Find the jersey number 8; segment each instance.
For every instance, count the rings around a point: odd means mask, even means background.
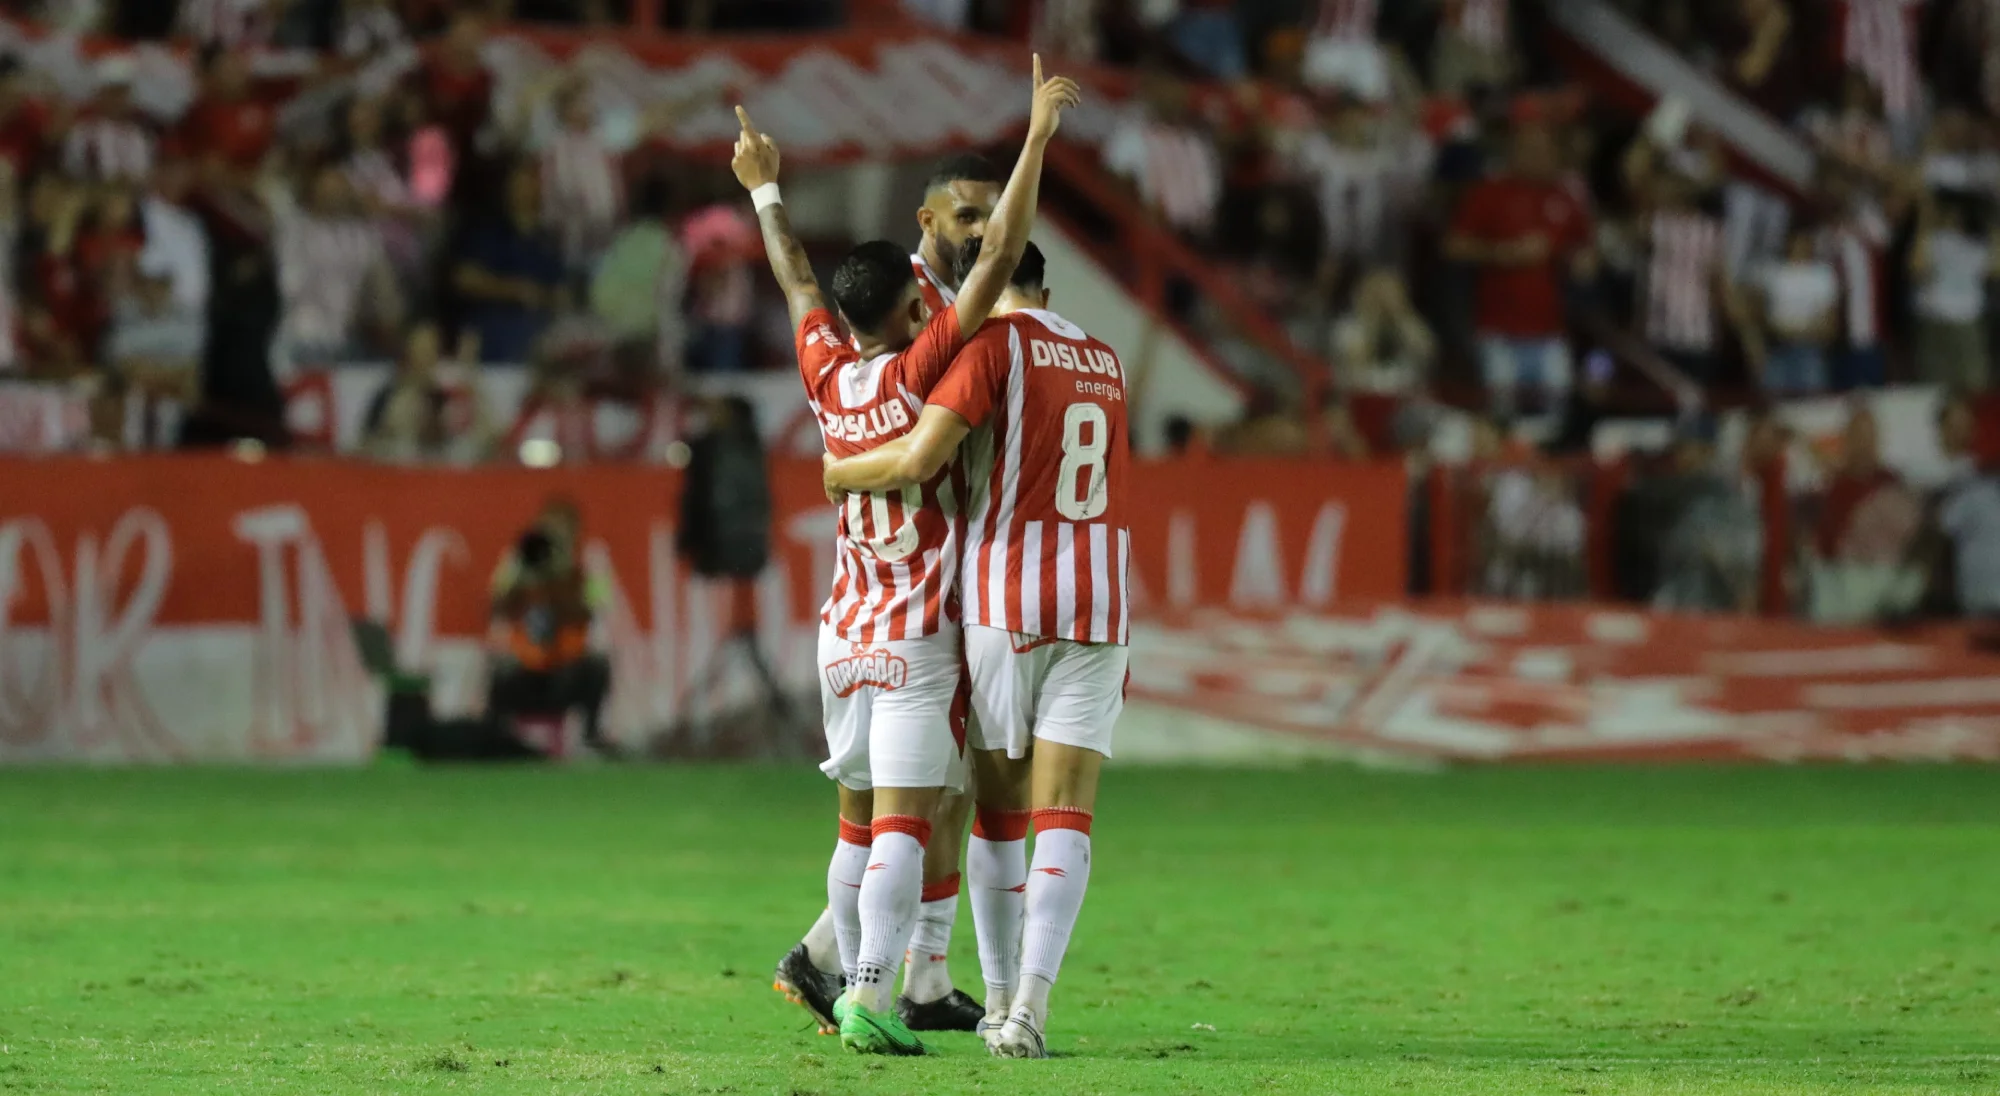
[[[892,516],[887,493],[850,493],[846,495],[846,525],[850,541],[866,553],[885,562],[898,562],[909,557],[918,546],[919,536],[915,518],[921,503],[921,486],[912,484],[897,490],[904,521],[891,531]],[[863,506],[868,506],[870,521],[864,526]]]
[[[1109,445],[1109,423],[1105,411],[1096,403],[1078,402],[1070,405],[1065,413],[1063,433],[1063,458],[1058,471],[1055,503],[1058,514],[1071,521],[1086,521],[1099,517],[1109,507],[1105,468]],[[1079,480],[1088,474],[1087,493],[1081,490]]]

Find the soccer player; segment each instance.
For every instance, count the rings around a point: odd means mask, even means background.
[[[821,616],[821,686],[830,757],[823,769],[841,785],[841,838],[829,869],[828,895],[849,990],[824,1010],[808,1001],[822,1023],[837,1022],[844,1045],[867,1053],[921,1054],[924,1046],[891,1007],[891,991],[918,914],[925,845],[962,733],[954,707],[959,681],[960,641],[943,612],[957,564],[958,501],[943,470],[923,482],[872,495],[852,494],[842,509],[834,590]],[[855,341],[842,340],[803,250],[793,236],[777,189],[778,151],[738,107],[742,128],[731,167],[756,204],[767,252],[795,322],[801,375],[831,454],[852,456],[908,430],[928,393],[995,303],[1026,241],[1037,200],[1043,153],[1064,109],[1077,103],[1079,89],[1065,77],[1043,81],[1037,57],[1029,136],[997,208],[991,256],[975,263],[960,286],[960,302],[930,317],[906,253],[883,241],[862,244],[835,270],[831,294]]]
[[[974,886],[990,1024],[982,1026],[995,1056],[1044,1058],[1048,999],[1083,900],[1090,867],[1090,831],[1099,771],[1123,705],[1128,657],[1127,565],[1130,541],[1123,501],[1128,453],[1124,371],[1115,351],[1048,309],[1042,255],[1030,244],[994,317],[966,347],[908,435],[864,453],[829,463],[824,476],[828,491],[882,491],[929,479],[963,446],[970,491],[960,586],[973,712],[968,728],[980,794],[980,824],[1019,803],[1022,759],[1029,759],[1028,794],[1036,837],[1032,867],[993,867],[1002,883],[1015,870],[1027,885],[1018,957],[1002,948],[989,956],[988,938],[1005,945],[1006,908],[982,909],[988,887]],[[1004,853],[1018,864],[1024,855],[1018,840]],[[1005,1022],[989,1027],[1003,1007]]]
[[[960,258],[968,242],[982,237],[1000,194],[1003,180],[985,157],[971,153],[954,156],[941,163],[926,182],[924,198],[917,214],[921,237],[918,251],[910,257],[925,300],[936,311],[953,302],[960,282]]]
[[[933,821],[932,837],[926,848],[920,915],[911,939],[902,989],[894,1007],[912,1031],[977,1031],[984,1014],[980,1004],[952,985],[948,964],[949,945],[958,909],[961,879],[960,862],[972,800],[965,792],[948,792]],[[926,182],[923,203],[916,212],[922,239],[910,262],[924,303],[935,315],[955,302],[961,281],[960,258],[968,241],[981,239],[1001,194],[1003,180],[986,158],[975,154],[961,154],[944,161]],[[831,1001],[839,994],[840,957],[831,906],[820,915],[803,939],[778,963],[773,986],[794,1002]],[[974,863],[983,863],[979,856],[981,837],[975,836]]]

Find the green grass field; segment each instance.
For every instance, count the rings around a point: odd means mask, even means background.
[[[43,1092],[947,1093],[1150,1094],[2000,1092],[2000,771],[1977,768],[1492,770],[1409,776],[1330,768],[1280,772],[1114,771],[1102,796],[1091,895],[1054,1003],[1051,1062],[992,1062],[970,1035],[940,1039],[930,1060],[860,1060],[819,1035],[768,986],[771,964],[819,910],[833,830],[829,790],[810,769],[639,768],[568,771],[0,772],[0,1090]],[[963,986],[979,984],[969,911],[959,921],[954,971]]]

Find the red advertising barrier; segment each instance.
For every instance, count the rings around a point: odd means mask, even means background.
[[[480,650],[491,573],[548,496],[576,499],[584,515],[587,561],[609,579],[614,596],[604,625],[617,679],[608,720],[615,733],[640,735],[732,701],[731,688],[705,689],[711,655],[726,631],[728,590],[686,574],[673,553],[679,474],[652,468],[412,470],[351,463],[165,457],[0,461],[0,761],[41,757],[113,760],[262,757],[343,760],[365,756],[376,738],[378,710],[346,629],[358,614],[388,624],[403,663],[435,674],[441,708],[477,708],[481,694]],[[1404,588],[1404,479],[1399,467],[1332,467],[1299,462],[1190,461],[1139,465],[1132,544],[1135,604],[1181,607],[1331,605],[1336,597],[1388,598]],[[809,690],[817,611],[831,575],[834,510],[823,501],[815,462],[774,462],[773,565],[756,587],[762,637],[786,676]]]
[[[1680,616],[1609,607],[1444,602],[1420,605],[1346,605],[1329,612],[1275,616],[1214,610],[1167,614],[1134,629],[1131,697],[1292,743],[1320,744],[1338,752],[1417,760],[2000,760],[2000,659],[1960,626],[1888,633],[1759,618]]]

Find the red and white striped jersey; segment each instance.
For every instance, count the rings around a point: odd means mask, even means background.
[[[863,643],[919,638],[938,632],[946,622],[945,607],[958,564],[962,475],[953,463],[927,483],[887,492],[849,494],[841,511],[834,583],[821,617],[842,639]],[[901,436],[914,426],[925,399],[966,344],[953,306],[937,312],[915,342],[903,352],[864,359],[839,333],[832,312],[819,308],[807,314],[795,338],[801,376],[828,452],[837,457],[855,456]]]
[[[1044,310],[1021,310],[986,322],[930,400],[955,412],[976,428],[961,448],[968,484],[964,557],[959,588],[965,623],[1079,642],[1127,644],[1129,635],[1127,580],[1130,540],[1124,499],[1129,463],[1124,370],[1114,350],[1063,318]]]
[[[1355,41],[1373,41],[1376,37],[1379,0],[1320,0],[1317,19],[1314,29],[1314,36]]]
[[[1115,129],[1104,147],[1104,163],[1111,171],[1132,181],[1148,205],[1157,208],[1174,227],[1195,233],[1207,230],[1213,223],[1224,191],[1223,163],[1212,139],[1201,131],[1133,115]]]
[[[1817,246],[1820,256],[1833,262],[1840,281],[1847,343],[1854,348],[1869,348],[1879,345],[1886,324],[1887,306],[1886,281],[1883,270],[1892,231],[1880,209],[1870,205],[1823,229]]]
[[[912,253],[911,258],[913,269],[920,292],[927,307],[934,316],[955,303],[957,292],[932,268],[920,253]]]
[[[580,259],[593,256],[611,241],[624,205],[623,168],[619,158],[593,133],[564,128],[552,135],[542,151],[540,160],[544,218],[556,229],[569,256]]]
[[[97,182],[142,182],[152,173],[155,156],[155,140],[145,126],[128,118],[95,115],[82,118],[73,124],[65,141],[64,154],[65,171],[76,178]]]
[[[1881,93],[1885,114],[1891,118],[1908,117],[1921,106],[1923,92],[1918,57],[1920,8],[1926,0],[1844,0],[1841,24],[1841,56],[1846,65],[1868,76]]]
[[[1715,290],[1717,273],[1723,257],[1721,221],[1695,211],[1662,211],[1654,214],[1648,227],[1650,256],[1642,283],[1641,313],[1646,337],[1655,346],[1681,351],[1708,352],[1717,346],[1718,330]]]

